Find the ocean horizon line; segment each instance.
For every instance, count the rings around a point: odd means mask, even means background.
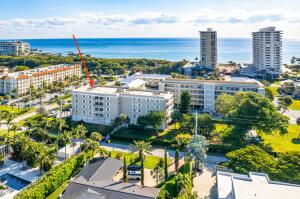
[[[76,37],[76,39],[199,39],[199,37]],[[4,41],[19,40],[59,40],[72,39],[73,41],[73,36],[66,38],[14,38],[4,39],[0,39],[0,41]],[[228,40],[232,39],[239,40],[250,40],[253,38],[249,37],[219,37],[218,40]],[[300,41],[300,38],[283,38],[283,41]]]

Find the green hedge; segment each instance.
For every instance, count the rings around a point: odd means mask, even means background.
[[[43,199],[50,195],[53,192],[74,174],[89,158],[90,160],[90,154],[84,153],[82,153],[72,157],[61,164],[53,168],[43,176],[28,186],[14,197],[16,199],[27,199],[31,198],[38,199]]]

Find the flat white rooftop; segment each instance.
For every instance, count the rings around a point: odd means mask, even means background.
[[[157,91],[147,90],[137,90],[129,89],[121,87],[98,87],[91,89],[91,88],[87,86],[83,86],[83,87],[73,90],[73,92],[81,92],[93,94],[101,94],[120,95],[120,94],[124,95],[129,94],[127,95],[146,96],[152,97],[151,96],[168,98],[172,97],[172,94],[168,92]]]
[[[132,75],[127,78],[134,78],[138,79],[136,78],[147,79],[159,79],[163,80],[167,78],[171,78],[171,76],[170,75],[158,74],[148,74],[136,73]]]
[[[287,183],[280,182],[270,181],[267,174],[251,172],[250,171],[249,176],[226,172],[217,171],[217,175],[218,197],[220,199],[273,199],[294,198],[298,198],[300,195],[300,185],[291,184]]]
[[[63,69],[72,68],[72,67],[77,65],[75,64],[60,64],[58,65],[54,65],[45,67],[37,68],[32,69],[18,72],[16,72],[5,74],[5,76],[14,77],[22,76],[25,75],[29,76],[40,73],[48,71],[53,71]]]

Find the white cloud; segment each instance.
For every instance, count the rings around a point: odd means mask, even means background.
[[[210,9],[201,9],[196,13],[170,13],[150,12],[138,13],[134,15],[125,15],[109,14],[109,15],[99,12],[85,12],[79,13],[74,16],[66,17],[36,18],[19,18],[4,20],[0,20],[0,37],[7,37],[6,33],[17,32],[22,38],[22,34],[21,30],[32,31],[34,36],[42,31],[44,36],[52,37],[55,33],[55,29],[62,28],[67,31],[84,31],[87,37],[91,36],[98,35],[99,31],[107,37],[111,36],[110,31],[121,30],[118,37],[122,37],[133,34],[135,29],[137,35],[144,36],[145,32],[144,27],[151,27],[151,33],[161,33],[162,36],[166,34],[169,35],[171,31],[173,36],[186,36],[186,31],[193,30],[197,27],[207,26],[222,27],[222,31],[226,32],[225,36],[231,32],[235,32],[231,30],[235,27],[237,32],[241,28],[249,25],[249,27],[260,27],[272,25],[283,27],[293,24],[295,28],[299,28],[300,24],[300,16],[296,13],[290,12],[280,9],[272,10],[268,10],[261,12],[242,10],[235,10],[220,12]],[[230,31],[224,27],[231,27]],[[58,34],[63,34],[60,30]],[[89,33],[85,30],[88,29]],[[115,32],[114,35],[118,36]],[[295,32],[293,29],[291,32]],[[55,37],[61,37],[59,35]]]

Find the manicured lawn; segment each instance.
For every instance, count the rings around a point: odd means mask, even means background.
[[[127,164],[135,164],[140,165],[140,162],[136,160],[138,160],[138,154],[134,153],[128,153],[116,151],[111,151],[111,157],[115,157],[119,154],[123,159],[124,155],[126,158]],[[159,163],[160,157],[154,156],[146,156],[145,163],[145,168],[152,169],[154,169],[157,164]],[[168,164],[172,163],[171,162],[170,158],[169,160],[168,158]]]
[[[278,133],[272,134],[274,135],[269,135],[263,134],[261,135],[264,140],[264,143],[271,146],[273,150],[273,151],[278,152],[298,151],[300,152],[300,142],[297,138],[300,132],[300,127],[297,125],[289,125],[288,129],[288,133],[282,136]]]
[[[300,110],[300,100],[293,100],[293,102],[289,107],[290,109],[295,110]]]
[[[70,180],[65,181],[59,188],[58,188],[51,194],[45,199],[58,199],[60,194],[64,191],[69,183]]]
[[[275,86],[271,86],[269,87],[271,91],[274,96],[278,95],[279,94],[278,89],[280,88]]]

